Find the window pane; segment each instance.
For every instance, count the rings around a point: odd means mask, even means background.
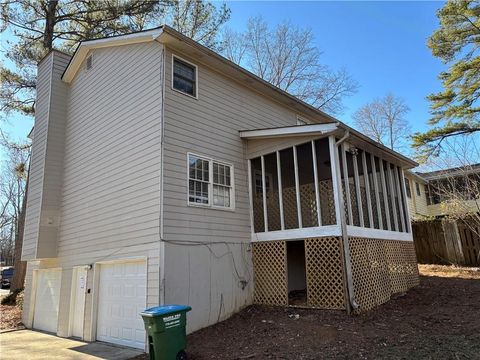
[[[196,69],[195,67],[184,62],[178,59],[174,59],[174,65],[173,85],[174,89],[184,92],[193,96],[195,96]]]
[[[219,185],[214,185],[213,188],[213,204],[216,206],[226,207],[230,207],[230,188],[221,186]]]
[[[203,204],[208,204],[208,183],[206,183],[199,181],[193,180],[189,180],[189,202]]]

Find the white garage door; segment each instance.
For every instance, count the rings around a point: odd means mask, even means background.
[[[145,345],[145,332],[142,317],[138,314],[146,308],[146,262],[130,262],[106,264],[100,266],[97,326],[97,340],[103,341],[136,348],[144,349]]]
[[[34,313],[33,328],[45,331],[56,333],[57,331],[58,312],[60,295],[61,273],[61,269],[57,269],[53,270],[37,270],[36,294],[35,299]]]

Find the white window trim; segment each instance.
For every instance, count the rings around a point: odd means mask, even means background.
[[[183,58],[174,54],[172,54],[171,63],[171,89],[176,92],[197,100],[198,100],[199,87],[198,76],[198,66]],[[194,67],[195,67],[195,96],[189,94],[177,89],[175,89],[174,84],[174,60],[177,59],[190,65]]]
[[[187,178],[186,189],[186,194],[187,206],[192,207],[197,207],[204,208],[227,211],[235,211],[235,193],[234,168],[233,164],[219,160],[211,158],[207,156],[200,155],[196,153],[188,152],[186,161],[187,165],[186,178]],[[209,162],[209,170],[208,193],[208,204],[197,203],[193,203],[189,201],[189,179],[190,181],[189,172],[189,160],[190,156],[196,157]],[[213,162],[222,165],[230,167],[230,180],[231,184],[230,186],[231,190],[230,195],[230,207],[226,207],[215,205],[213,203]]]

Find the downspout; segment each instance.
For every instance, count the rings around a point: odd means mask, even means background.
[[[352,309],[354,310],[358,308],[359,306],[354,298],[354,288],[352,272],[350,249],[349,248],[349,240],[347,230],[346,218],[344,204],[343,192],[342,188],[343,186],[341,177],[340,164],[338,153],[339,146],[346,140],[348,139],[350,135],[349,130],[347,130],[342,138],[335,143],[335,152],[334,157],[337,164],[338,164],[336,173],[337,181],[339,188],[340,209],[341,229],[343,244],[346,278],[346,282],[348,297],[347,311],[350,315]]]

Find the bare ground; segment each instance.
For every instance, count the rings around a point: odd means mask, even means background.
[[[187,352],[190,360],[201,359],[455,359],[480,359],[480,271],[476,269],[464,269],[445,266],[420,265],[421,285],[405,294],[398,296],[370,313],[359,316],[350,316],[343,312],[260,306],[250,306],[226,321],[196,332],[188,336]],[[146,355],[137,359],[147,359]]]

